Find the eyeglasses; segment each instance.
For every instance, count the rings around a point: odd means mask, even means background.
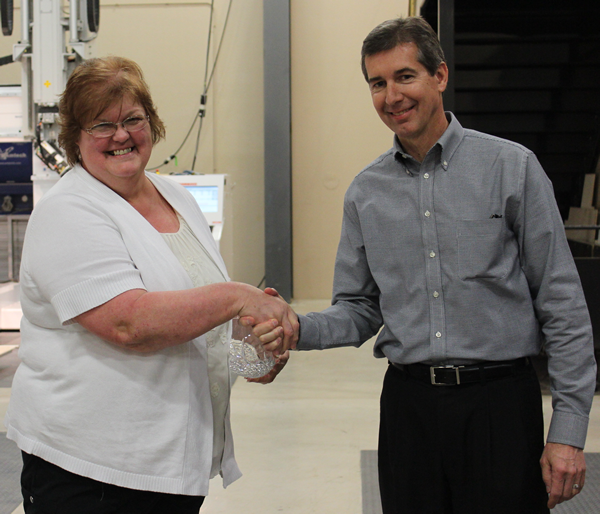
[[[124,121],[115,123],[113,122],[106,122],[100,123],[89,128],[84,129],[86,132],[96,138],[107,138],[113,136],[118,129],[120,124],[128,133],[139,131],[146,127],[149,122],[149,118],[148,114],[143,116],[133,116],[124,120]]]

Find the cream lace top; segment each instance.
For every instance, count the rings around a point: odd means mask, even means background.
[[[227,337],[227,323],[212,329],[206,336],[208,348],[208,371],[213,414],[213,456],[211,474],[211,478],[217,475],[221,469],[221,462],[224,448],[225,432],[224,422],[230,395],[230,380],[228,360],[229,341]],[[177,213],[180,225],[179,231],[175,233],[165,233],[161,234],[190,277],[194,287],[198,287],[226,280],[204,247],[195,236],[185,220]]]

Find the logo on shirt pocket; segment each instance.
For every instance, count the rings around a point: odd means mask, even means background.
[[[509,266],[505,258],[505,240],[506,230],[502,218],[492,218],[485,220],[462,220],[458,222],[457,234],[458,242],[458,263],[459,275],[461,279],[502,279],[508,274]]]

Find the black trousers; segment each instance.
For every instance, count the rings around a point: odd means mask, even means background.
[[[25,514],[198,514],[204,500],[203,496],[186,496],[135,490],[103,483],[71,473],[38,457],[22,452],[24,465],[21,480]]]
[[[402,371],[390,365],[386,373],[381,399],[381,414],[379,448],[379,481],[384,514],[548,514],[547,495],[542,479],[539,461],[544,447],[543,419],[540,387],[532,365],[517,375],[480,383],[451,386],[436,386],[407,377]]]

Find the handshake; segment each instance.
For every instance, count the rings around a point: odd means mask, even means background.
[[[253,333],[263,345],[265,351],[271,352],[276,359],[274,367],[268,374],[262,377],[247,380],[251,382],[266,384],[272,382],[287,362],[289,358],[289,350],[295,349],[299,336],[299,323],[297,315],[275,289],[267,287],[260,297],[253,298],[252,303],[240,312],[239,324],[251,328]],[[250,311],[246,315],[245,310]]]

